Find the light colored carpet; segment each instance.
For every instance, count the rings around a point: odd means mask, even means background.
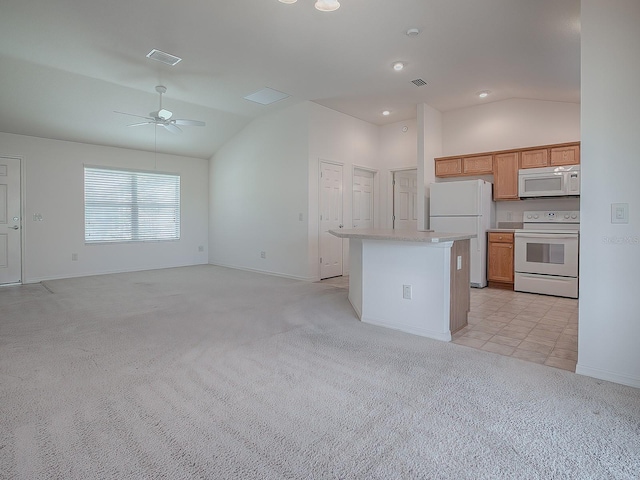
[[[556,479],[640,479],[640,391],[520,360],[367,325],[356,320],[344,289],[208,266],[166,270],[53,281],[47,284],[0,288],[0,478],[34,479],[43,478],[80,479],[102,478],[311,479],[336,478],[361,479],[483,479],[487,478]]]

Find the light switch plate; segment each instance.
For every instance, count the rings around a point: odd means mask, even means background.
[[[628,203],[612,203],[611,206],[611,223],[616,224],[629,224],[629,207]]]

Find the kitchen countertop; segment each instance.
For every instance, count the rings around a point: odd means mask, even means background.
[[[506,228],[490,228],[492,229],[487,229],[487,232],[496,233],[515,233],[515,232],[520,229]]]
[[[333,235],[342,238],[400,241],[412,242],[433,243],[449,242],[468,239],[475,238],[477,234],[452,233],[428,231],[399,230],[389,229],[342,229],[340,230],[328,230]]]

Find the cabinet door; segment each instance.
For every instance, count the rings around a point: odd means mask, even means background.
[[[514,279],[514,270],[513,261],[514,257],[513,252],[513,243],[491,242],[493,243],[489,243],[488,266],[488,280],[498,282],[513,283]]]
[[[457,176],[462,174],[462,158],[455,158],[453,159],[445,159],[441,160],[437,159],[435,161],[435,175],[438,177]]]
[[[492,165],[493,155],[484,155],[482,156],[463,158],[463,173],[466,175],[476,175],[493,174],[493,169]]]
[[[571,165],[580,164],[580,148],[577,144],[573,146],[551,148],[550,166]]]
[[[494,157],[494,187],[493,192],[495,200],[518,199],[518,180],[519,152],[511,152],[513,153],[497,154]]]
[[[521,152],[521,163],[520,168],[525,169],[530,168],[545,167],[549,166],[548,155],[548,149],[541,149],[537,150],[533,150],[525,151]]]

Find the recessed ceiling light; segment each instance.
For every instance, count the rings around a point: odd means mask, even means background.
[[[404,67],[405,66],[403,62],[399,61],[398,61],[393,64],[393,69],[396,71],[401,71]]]
[[[417,28],[411,28],[406,31],[406,35],[410,37],[414,37],[417,36],[420,32],[421,31]]]
[[[317,0],[315,4],[315,8],[320,11],[327,12],[333,11],[337,10],[340,6],[340,5],[339,1],[335,0]]]
[[[297,0],[279,0],[281,3],[290,4],[296,3]]]
[[[487,90],[486,91],[482,91],[477,93],[477,94],[479,98],[486,98],[491,92]]]
[[[390,111],[386,110],[382,112],[382,115],[386,116],[390,115]]]

